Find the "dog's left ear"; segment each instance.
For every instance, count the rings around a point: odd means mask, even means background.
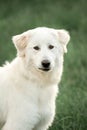
[[[24,52],[27,45],[28,39],[28,35],[25,33],[23,33],[12,37],[12,40],[18,52],[19,57],[20,56],[24,56]]]
[[[57,30],[59,42],[63,45],[64,51],[66,54],[67,52],[67,45],[70,39],[70,37],[69,33],[65,30],[60,29],[62,30]]]

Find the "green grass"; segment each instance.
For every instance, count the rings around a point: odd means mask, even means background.
[[[18,34],[32,28],[39,26],[46,26],[56,28],[64,28],[68,30],[70,32],[71,38],[70,44],[68,46],[68,52],[65,56],[64,69],[62,80],[59,86],[60,90],[60,91],[59,95],[56,101],[57,108],[56,109],[56,116],[54,122],[52,126],[49,130],[87,130],[87,69],[87,17],[87,1],[85,0],[23,0],[6,0],[0,0],[0,65],[2,65],[3,64],[5,60],[10,60],[16,56],[16,51],[12,43],[11,38],[13,35]]]

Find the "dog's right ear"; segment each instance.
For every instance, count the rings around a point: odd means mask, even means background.
[[[19,57],[20,56],[24,56],[24,51],[27,45],[29,37],[28,38],[28,34],[24,33],[23,34],[17,35],[12,37],[12,40],[18,52]]]

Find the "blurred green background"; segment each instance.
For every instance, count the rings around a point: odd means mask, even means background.
[[[70,44],[68,46],[68,52],[65,56],[64,69],[62,80],[59,86],[60,92],[58,97],[56,101],[57,108],[56,109],[56,114],[55,119],[53,125],[48,129],[51,130],[87,130],[87,0],[0,0],[0,65],[1,65],[7,60],[11,61],[16,55],[16,50],[13,45],[11,40],[12,36],[23,32],[29,29],[34,28],[40,26],[45,26],[55,28],[62,28],[66,29],[70,32],[71,38]]]

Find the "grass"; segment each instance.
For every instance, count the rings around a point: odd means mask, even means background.
[[[71,37],[71,41],[69,45],[68,46],[68,52],[65,56],[64,69],[62,80],[59,86],[60,90],[59,96],[58,97],[56,101],[57,108],[56,109],[56,116],[53,125],[48,129],[51,130],[87,130],[87,69],[87,53],[87,5],[87,1],[85,0],[53,0],[13,0],[15,1],[11,0],[4,1],[6,0],[0,0],[0,65],[2,65],[3,64],[5,60],[10,60],[15,57],[16,53],[16,51],[12,43],[11,38],[13,35],[18,34],[32,28],[39,26],[46,26],[56,28],[63,28],[67,29],[70,33]]]

